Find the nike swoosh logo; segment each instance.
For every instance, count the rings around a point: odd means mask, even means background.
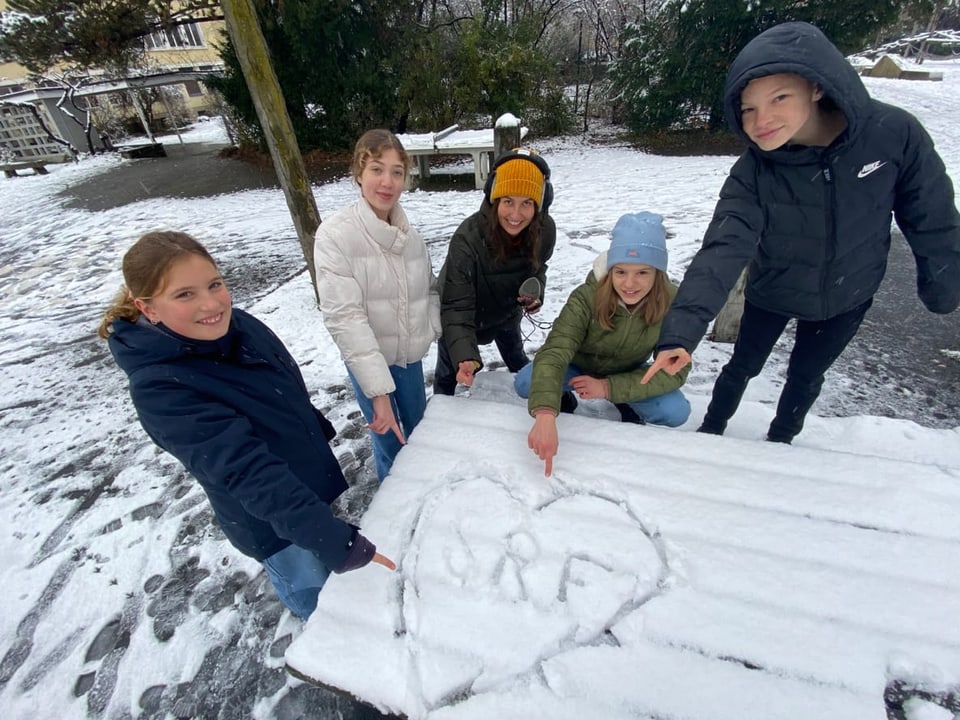
[[[869,175],[884,166],[887,163],[884,161],[875,161],[877,162],[870,163],[863,166],[857,176],[859,180]]]

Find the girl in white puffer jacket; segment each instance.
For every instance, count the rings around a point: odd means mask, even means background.
[[[373,434],[374,454],[379,480],[385,479],[398,452],[424,414],[426,399],[422,360],[432,342],[440,335],[438,286],[423,239],[411,226],[398,202],[404,188],[411,161],[399,140],[388,130],[370,130],[358,140],[354,153],[352,171],[362,193],[359,199],[321,224],[315,238],[315,265],[323,321],[341,352],[361,410]]]

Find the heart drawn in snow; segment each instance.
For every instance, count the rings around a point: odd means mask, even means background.
[[[605,630],[659,592],[668,571],[663,551],[625,504],[581,490],[564,489],[556,484],[515,482],[478,475],[446,484],[425,499],[404,563],[403,622],[412,676],[418,678],[424,701],[433,709],[536,671],[542,661],[581,646],[606,642]]]

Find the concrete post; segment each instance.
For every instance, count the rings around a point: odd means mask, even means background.
[[[510,113],[505,113],[498,118],[495,124],[494,131],[494,161],[505,153],[521,145],[521,123],[520,119]]]
[[[145,131],[148,139],[151,143],[156,142],[150,128],[145,112],[134,90],[130,89],[129,93],[132,103]]]

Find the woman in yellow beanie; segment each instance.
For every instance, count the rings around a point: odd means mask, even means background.
[[[452,237],[439,279],[442,335],[439,341],[434,386],[434,394],[453,395],[457,384],[472,385],[474,374],[483,367],[479,347],[494,341],[509,371],[515,373],[530,362],[524,350],[520,327],[523,310],[534,313],[542,305],[547,263],[553,252],[556,240],[556,225],[547,212],[552,198],[549,167],[542,157],[529,149],[516,149],[498,158],[486,184],[481,208],[462,222]],[[526,284],[522,293],[520,287],[533,277],[539,282]]]

